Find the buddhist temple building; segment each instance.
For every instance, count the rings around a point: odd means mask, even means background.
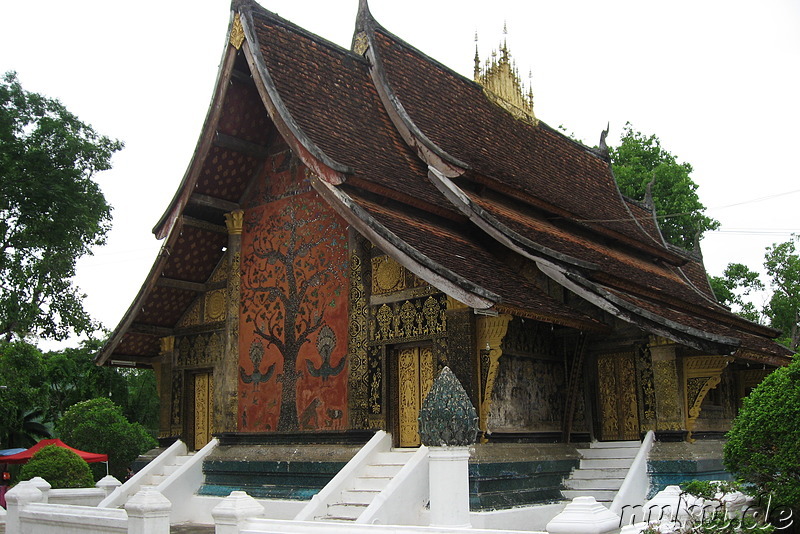
[[[651,429],[659,442],[687,443],[718,438],[728,429],[744,395],[771,370],[790,361],[790,351],[774,342],[779,332],[743,319],[716,302],[699,251],[680,250],[664,241],[651,205],[624,197],[617,187],[607,152],[581,145],[540,120],[505,45],[488,62],[476,57],[474,78],[463,77],[381,26],[361,0],[350,50],[333,44],[247,0],[233,0],[227,42],[209,110],[196,149],[172,201],[152,231],[164,244],[140,291],[96,360],[98,364],[149,367],[156,372],[161,405],[160,434],[164,440],[179,438],[196,450],[218,435],[223,452],[206,466],[206,492],[244,488],[263,497],[309,499],[376,430],[387,431],[396,447],[419,447],[418,410],[439,369],[448,366],[462,384],[477,412],[480,432],[470,466],[472,509],[505,507],[560,498],[561,483],[577,463],[576,442],[638,440]],[[278,466],[292,459],[296,470],[291,483],[277,481]],[[235,465],[254,461],[245,474]],[[249,446],[247,459],[235,448]]]

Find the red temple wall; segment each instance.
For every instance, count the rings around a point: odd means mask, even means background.
[[[309,186],[304,169],[286,151],[273,157],[270,172],[249,195],[251,201],[245,211],[241,257],[241,299],[239,341],[239,379],[238,430],[247,432],[340,430],[348,427],[347,400],[347,338],[348,252],[347,225]]]

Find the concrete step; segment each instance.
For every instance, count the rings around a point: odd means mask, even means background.
[[[366,508],[368,504],[360,503],[339,503],[328,505],[327,516],[342,518],[349,518],[353,520],[357,519]]]
[[[563,496],[567,499],[570,500],[580,496],[593,496],[596,501],[603,503],[610,503],[616,495],[617,491],[615,490],[593,490],[589,491],[583,490],[573,490],[567,489],[562,491]]]
[[[634,458],[638,452],[639,448],[600,448],[598,449],[580,449],[579,452],[583,458]]]
[[[177,471],[181,466],[182,465],[177,465],[173,464],[171,465],[165,465],[163,468],[163,473],[161,474],[170,475]]]
[[[186,463],[192,457],[194,453],[191,453],[186,455],[176,456],[172,463],[176,465],[182,465]]]
[[[618,468],[629,468],[633,462],[633,458],[596,458],[592,459],[580,459],[580,469],[595,469]]]
[[[413,453],[406,452],[402,450],[392,450],[394,451],[379,452],[375,455],[375,459],[370,463],[378,464],[382,464],[405,465],[408,461]]]
[[[590,448],[594,449],[597,448],[637,448],[637,449],[641,446],[641,442],[637,441],[597,441],[590,444]]]
[[[395,463],[393,464],[371,464],[366,466],[364,470],[364,475],[376,477],[395,477],[404,464],[402,463]]]
[[[378,489],[352,489],[350,490],[346,490],[341,493],[340,502],[349,503],[370,504],[375,497],[382,491]]]
[[[587,479],[610,478],[619,478],[623,479],[628,473],[628,468],[599,468],[597,469],[578,469],[574,470],[571,476],[572,479]]]
[[[586,479],[579,479],[573,478],[565,481],[565,485],[568,489],[581,490],[593,490],[597,489],[602,490],[619,490],[624,479],[622,478],[608,478]]]
[[[386,476],[360,476],[355,478],[353,485],[353,489],[358,490],[382,490],[387,486],[392,479],[392,477]]]
[[[324,516],[318,516],[313,519],[316,521],[341,522],[353,522],[357,518],[345,517],[338,517],[330,515],[326,515]]]
[[[167,475],[157,474],[150,474],[143,483],[148,485],[157,486],[167,479]]]

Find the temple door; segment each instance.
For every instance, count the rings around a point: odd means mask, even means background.
[[[397,353],[398,379],[398,394],[399,408],[398,412],[399,426],[399,447],[416,447],[420,445],[418,418],[422,402],[432,386],[435,376],[435,362],[431,346],[400,348]]]
[[[640,436],[634,355],[630,352],[620,354],[607,354],[598,356],[597,363],[598,391],[599,395],[600,439],[608,441],[619,440],[639,440]]]
[[[194,408],[193,413],[193,446],[195,450],[199,450],[211,440],[212,434],[212,427],[213,407],[212,403],[213,395],[213,376],[210,371],[198,373],[193,375]]]

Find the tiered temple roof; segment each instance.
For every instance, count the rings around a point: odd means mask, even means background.
[[[165,243],[144,285],[98,359],[99,363],[115,360],[147,365],[159,356],[159,338],[171,334],[198,293],[225,284],[212,279],[227,242],[224,214],[247,204],[248,186],[259,174],[269,146],[280,136],[307,169],[309,183],[349,224],[417,276],[452,297],[476,309],[492,309],[597,333],[610,331],[609,315],[651,333],[712,354],[727,354],[779,366],[788,360],[789,351],[772,341],[779,332],[742,319],[714,301],[700,256],[668,245],[659,232],[651,206],[624,198],[617,186],[606,154],[577,143],[537,119],[516,116],[497,104],[480,83],[457,74],[378,25],[362,0],[351,51],[337,46],[281,18],[249,0],[233,0],[230,43],[220,68],[216,90],[196,151],[178,191],[153,232]],[[550,283],[566,288],[566,297],[558,300],[540,288]]]

